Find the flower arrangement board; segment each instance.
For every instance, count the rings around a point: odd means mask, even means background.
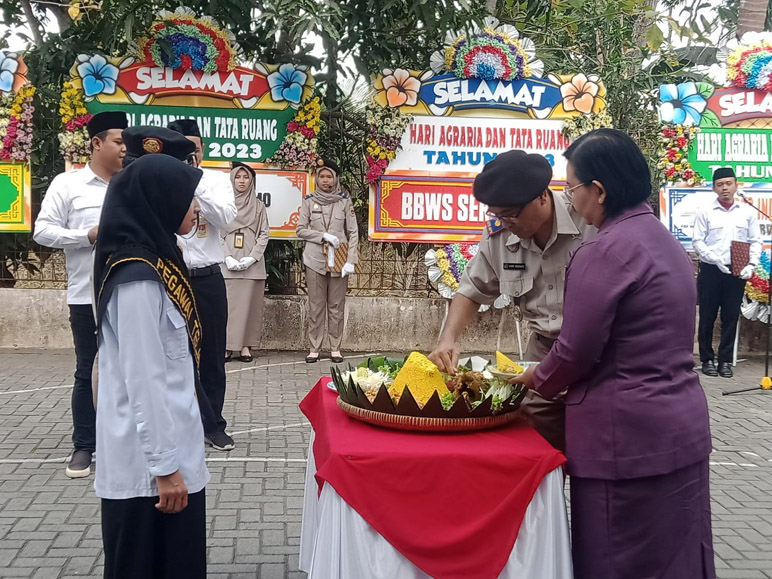
[[[426,70],[385,69],[373,80],[374,98],[368,109],[369,131],[364,153],[368,166],[367,179],[370,184],[369,236],[371,240],[446,243],[479,241],[488,209],[474,201],[471,184],[484,165],[500,153],[515,148],[545,155],[553,165],[556,188],[565,180],[565,161],[562,154],[575,136],[596,126],[608,126],[610,119],[604,114],[606,90],[599,77],[590,71],[571,74],[545,74],[543,63],[537,58],[535,43],[521,36],[515,27],[500,24],[495,18],[486,18],[482,26],[472,25],[468,31],[448,34],[445,46],[433,54]]]
[[[741,183],[765,183],[772,180],[772,92],[772,33],[747,33],[739,40],[732,40],[725,49],[719,50],[719,58],[726,62],[728,87],[715,87],[709,83],[689,81],[659,87],[659,113],[663,128],[663,144],[660,150],[660,168],[664,170],[666,183],[680,185],[698,185],[710,179],[713,171],[719,167],[732,167]],[[687,143],[675,143],[685,137]],[[674,133],[669,139],[665,132]]]
[[[33,98],[36,90],[28,81],[26,65],[19,53],[0,51],[0,232],[31,232],[31,186],[30,159],[32,140],[32,119],[34,112]]]
[[[272,237],[293,237],[302,199],[310,188],[309,171],[316,163],[321,104],[319,98],[313,96],[314,79],[305,66],[288,63],[277,65],[259,62],[250,67],[239,63],[240,50],[231,33],[211,18],[198,15],[188,8],[180,7],[173,12],[160,11],[149,29],[134,42],[126,57],[109,57],[99,54],[80,54],[70,70],[70,78],[64,83],[60,103],[61,132],[59,136],[61,152],[71,164],[86,163],[88,155],[88,138],[85,127],[91,115],[108,110],[119,110],[127,113],[130,125],[166,126],[175,119],[194,118],[199,125],[204,143],[204,166],[228,169],[233,161],[246,162],[261,172],[262,181],[258,193],[266,197]]]

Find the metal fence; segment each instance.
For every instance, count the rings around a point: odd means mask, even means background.
[[[428,281],[424,255],[431,245],[379,243],[361,241],[360,246],[360,271],[349,279],[349,295],[364,296],[427,297],[439,295]],[[24,289],[62,289],[66,287],[67,276],[63,252],[40,247],[34,243],[29,235],[18,235],[17,257],[6,259],[4,267],[0,267],[0,287],[12,287]],[[288,251],[276,251],[283,246],[271,241],[266,253],[267,265],[284,265],[274,268],[273,280],[269,279],[269,289],[274,293],[305,294],[305,282],[300,259],[302,248],[302,242],[294,242]]]

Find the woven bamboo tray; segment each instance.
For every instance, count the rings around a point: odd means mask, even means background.
[[[434,418],[418,416],[410,416],[398,414],[392,414],[370,410],[351,405],[344,401],[339,397],[337,401],[339,407],[347,414],[353,418],[373,425],[400,430],[434,432],[457,432],[483,430],[498,427],[516,420],[520,417],[517,412],[510,412],[491,416],[458,418]]]

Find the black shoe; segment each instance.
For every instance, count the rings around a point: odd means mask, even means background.
[[[223,451],[229,451],[235,448],[234,440],[225,432],[217,432],[219,433],[205,434],[205,441],[216,450]]]
[[[250,353],[250,355],[243,356],[243,355],[236,358],[236,360],[246,363],[252,362],[253,358]]]
[[[90,468],[92,460],[92,455],[91,451],[85,450],[75,450],[66,468],[65,474],[70,478],[80,478],[88,476],[91,472]]]
[[[319,357],[318,353],[316,356],[310,356],[312,355],[306,356],[305,361],[307,363],[314,363],[318,362],[319,358]]]
[[[344,357],[342,356],[331,356],[331,361],[334,363],[341,363],[344,361]]]
[[[712,360],[707,361],[703,362],[702,367],[702,373],[707,376],[714,377],[718,376],[718,372]]]
[[[718,376],[729,378],[733,377],[733,372],[731,366],[728,362],[719,362],[718,367]]]

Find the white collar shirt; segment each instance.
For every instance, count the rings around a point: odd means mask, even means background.
[[[91,252],[92,246],[88,239],[88,231],[98,224],[108,182],[95,174],[88,163],[85,167],[57,175],[52,181],[42,202],[40,212],[35,223],[33,239],[41,245],[64,250],[68,277],[67,284],[67,303],[73,305],[89,305],[92,301],[90,285],[91,275]]]
[[[755,209],[736,201],[727,209],[715,198],[712,203],[701,208],[696,212],[693,233],[693,246],[701,261],[714,264],[719,263],[727,266],[731,265],[731,241],[750,242],[750,263],[757,266],[761,254],[762,240]]]
[[[96,451],[99,463],[96,473],[94,487],[98,498],[124,499],[159,495],[155,478],[180,471],[190,494],[201,491],[211,478],[205,462],[203,429],[195,393],[194,361],[190,350],[185,319],[168,297],[162,285],[156,281],[142,280],[117,285],[109,300],[98,332],[99,350],[99,384],[96,413]]]
[[[216,170],[202,168],[203,175],[195,194],[201,208],[198,228],[189,238],[177,236],[186,264],[190,270],[222,263],[225,256],[221,241],[222,232],[229,223],[235,218],[237,213],[233,189],[228,173]]]

